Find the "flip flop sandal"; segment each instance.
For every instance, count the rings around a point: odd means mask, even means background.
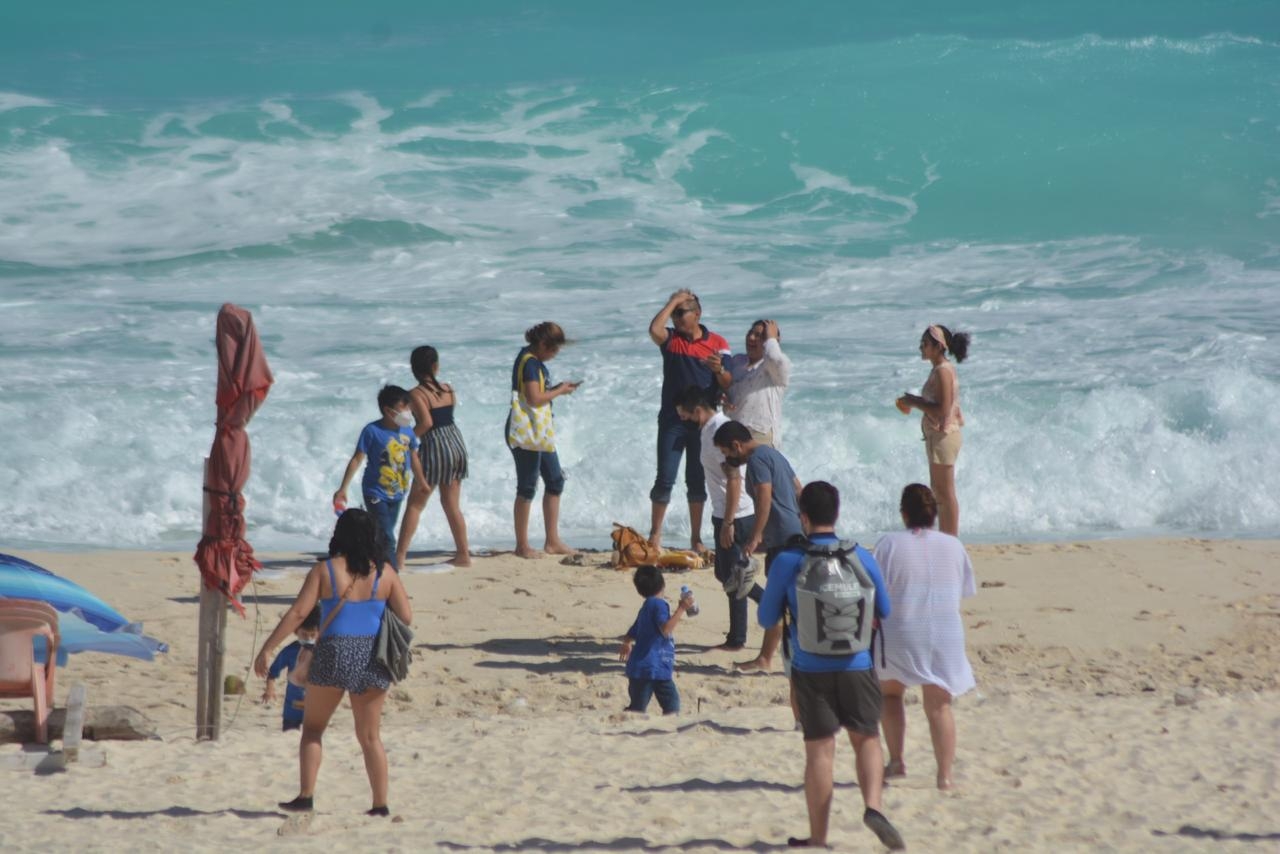
[[[904,850],[906,846],[900,834],[883,814],[871,808],[867,808],[864,813],[863,822],[889,850]]]

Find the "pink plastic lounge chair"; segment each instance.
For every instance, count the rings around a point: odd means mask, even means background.
[[[32,600],[0,598],[0,698],[23,698],[30,697],[34,700],[36,723],[36,741],[43,744],[48,742],[48,717],[53,706],[56,669],[55,663],[59,638],[57,626],[57,612],[46,603]],[[43,664],[35,662],[34,639],[37,635],[46,638],[47,655]]]

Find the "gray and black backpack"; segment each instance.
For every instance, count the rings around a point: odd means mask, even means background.
[[[875,585],[856,553],[856,542],[842,541],[837,544],[804,543],[805,555],[795,581],[797,606],[795,620],[798,645],[801,650],[814,655],[848,656],[871,648],[875,619]]]

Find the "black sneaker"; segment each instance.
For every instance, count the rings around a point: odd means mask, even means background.
[[[890,850],[904,850],[906,846],[904,841],[900,834],[883,814],[871,808],[865,808],[863,820],[864,824],[875,833],[879,840]]]
[[[289,802],[278,802],[279,808],[290,812],[308,812],[313,811],[313,797],[305,797],[299,796]]]

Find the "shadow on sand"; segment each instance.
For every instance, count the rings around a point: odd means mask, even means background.
[[[791,794],[803,791],[803,783],[790,784],[771,781],[751,780],[729,780],[713,781],[700,778],[693,778],[689,780],[659,785],[622,787],[620,791],[641,793],[654,792],[720,792],[727,793],[743,791],[771,791]],[[836,782],[833,786],[837,789],[857,789],[857,784],[850,782]]]
[[[1153,835],[1164,837],[1184,837],[1198,839],[1211,839],[1217,841],[1236,841],[1249,842],[1272,841],[1280,840],[1280,832],[1266,832],[1262,833],[1244,832],[1235,832],[1213,828],[1201,828],[1190,825],[1184,825],[1172,832],[1160,830],[1152,830]]]
[[[45,814],[71,819],[89,819],[108,818],[121,820],[146,819],[157,817],[186,818],[227,815],[243,819],[271,819],[280,820],[288,817],[285,813],[273,811],[244,810],[233,808],[203,810],[179,806],[172,806],[164,809],[135,811],[117,810],[104,810],[80,808],[58,809],[44,810]]]
[[[535,837],[514,842],[491,845],[474,845],[445,841],[435,843],[438,847],[453,850],[519,851],[528,850],[559,852],[591,851],[668,850],[712,849],[727,851],[742,851],[765,852],[789,849],[786,844],[769,843],[758,841],[743,845],[732,843],[722,839],[692,839],[678,843],[652,843],[642,837],[622,837],[610,840],[586,840],[575,842],[567,842]]]
[[[589,675],[621,672],[625,664],[618,659],[619,642],[590,638],[563,636],[552,636],[543,638],[504,638],[492,639],[473,644],[421,643],[413,648],[429,651],[470,650],[491,655],[537,660],[507,660],[478,662],[475,666],[493,669],[521,669],[542,675],[564,673],[580,673]],[[678,665],[678,672],[714,676],[730,675],[733,671],[727,666],[696,664],[683,662]],[[699,654],[705,652],[705,647],[679,648],[681,654]]]

